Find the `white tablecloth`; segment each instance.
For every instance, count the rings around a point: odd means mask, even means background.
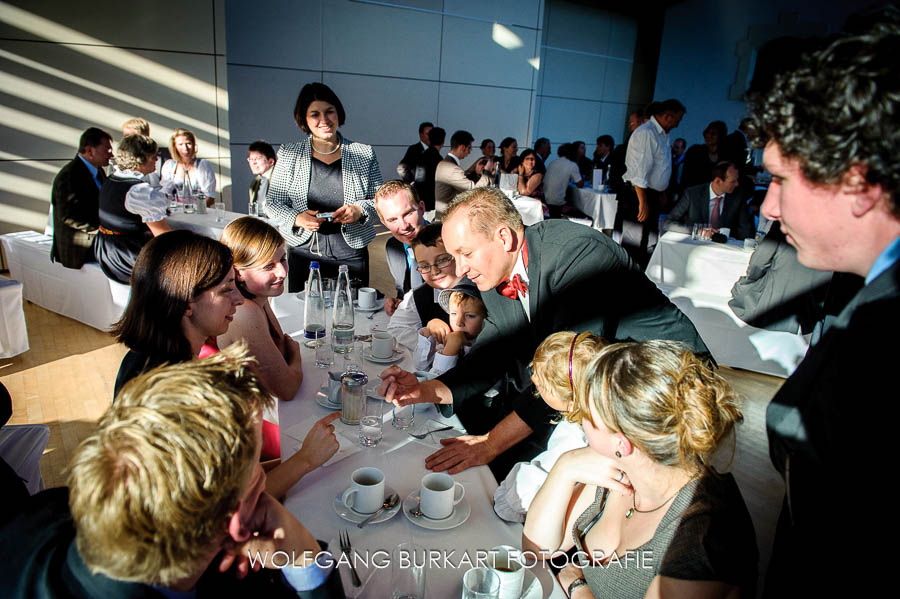
[[[529,226],[537,223],[543,221],[544,217],[542,204],[540,200],[534,198],[523,196],[519,196],[511,200],[522,216],[524,225]]]
[[[751,254],[735,241],[724,244],[691,240],[690,235],[668,232],[661,237],[647,267],[646,274],[691,320],[719,364],[785,377],[790,375],[804,356],[808,347],[808,339],[804,336],[782,332],[768,331],[749,326],[738,318],[728,305],[733,284],[745,274]]]
[[[375,448],[366,448],[316,470],[289,491],[285,504],[317,538],[327,540],[336,538],[340,529],[348,529],[355,550],[374,552],[378,550],[391,551],[399,542],[410,541],[430,550],[454,552],[453,563],[457,564],[467,550],[474,561],[477,549],[487,550],[503,544],[521,547],[522,526],[505,522],[494,514],[490,500],[498,484],[486,466],[471,468],[453,478],[466,486],[465,498],[472,510],[469,519],[459,527],[448,531],[433,531],[414,525],[401,512],[385,523],[370,525],[361,530],[338,516],[332,506],[334,499],[348,487],[350,474],[356,469],[365,466],[376,466],[386,474],[386,486],[398,492],[402,498],[419,488],[421,478],[428,473],[424,466],[424,458],[438,449],[431,440],[419,442],[391,426],[388,406],[385,406],[384,440]],[[304,381],[293,402],[279,402],[282,455],[286,460],[299,446],[298,440],[288,434],[292,427],[311,418],[317,419],[329,414],[328,410],[315,403],[314,396],[326,379],[326,370],[314,367],[314,351],[303,347]],[[459,597],[462,590],[462,577],[468,566],[460,568],[430,567],[426,574],[427,598]],[[302,331],[302,303],[288,293],[274,301],[273,308],[286,334]],[[359,597],[382,599],[391,595],[391,570],[375,570]],[[366,334],[376,325],[385,327],[388,321],[386,314],[380,310],[371,321],[361,312],[356,312],[356,334]],[[431,404],[416,406],[415,425],[431,418],[458,424],[458,420],[442,418]],[[533,571],[543,579],[544,596],[565,597],[545,572],[537,570]],[[371,380],[388,366],[362,360],[361,364]],[[412,359],[407,351],[399,366],[409,368]],[[336,356],[333,371],[343,365],[343,356]],[[347,589],[353,597],[357,590]],[[349,433],[355,439],[355,429]]]
[[[23,286],[21,282],[4,277],[0,277],[0,358],[9,358],[25,352],[29,350],[29,345],[23,307]]]
[[[204,214],[187,214],[180,212],[171,215],[166,218],[173,229],[187,229],[208,237],[219,239],[223,230],[230,222],[243,215],[239,213],[226,211],[223,220],[218,222],[216,220],[214,208],[207,208],[208,212]]]
[[[600,193],[588,187],[579,188],[570,185],[567,190],[567,200],[592,219],[594,228],[601,229],[613,229],[618,206],[615,193]]]

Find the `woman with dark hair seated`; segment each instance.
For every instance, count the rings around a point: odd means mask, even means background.
[[[536,171],[537,156],[533,149],[527,149],[522,152],[519,158],[517,187],[519,195],[531,197],[536,199],[543,200],[544,196],[543,189],[543,174]]]
[[[220,240],[232,251],[235,262],[237,288],[246,300],[238,307],[228,331],[217,339],[222,349],[242,339],[248,344],[250,353],[258,363],[258,374],[265,387],[279,399],[285,401],[293,399],[303,380],[303,373],[299,344],[283,332],[269,304],[270,298],[280,296],[284,291],[288,268],[283,238],[277,230],[263,220],[247,216],[235,219],[224,230]]]
[[[288,262],[295,275],[289,279],[290,293],[301,290],[311,261],[318,261],[323,277],[336,278],[339,264],[348,264],[351,277],[361,279],[366,286],[369,280],[369,258],[367,246],[375,237],[374,224],[379,221],[374,205],[375,192],[382,182],[381,171],[371,146],[349,141],[337,129],[344,124],[346,116],[343,106],[334,92],[326,84],[309,83],[301,89],[294,108],[294,119],[307,137],[299,142],[281,145],[271,178],[264,207],[267,215],[274,220],[289,246]]]
[[[576,397],[565,418],[580,423],[590,446],[568,452],[559,457],[528,510],[524,531],[525,548],[540,551],[546,557],[575,548],[576,553],[560,573],[560,581],[570,597],[754,597],[758,556],[752,522],[733,475],[716,473],[710,464],[714,451],[742,418],[737,398],[727,383],[681,344],[669,341],[619,343],[602,348],[582,371],[570,369],[567,377]]]
[[[135,261],[142,247],[153,237],[171,230],[166,218],[168,202],[165,189],[172,190],[171,183],[164,188],[154,187],[148,182],[147,176],[155,171],[158,147],[155,141],[144,135],[131,135],[123,138],[117,146],[114,173],[104,181],[99,193],[99,213],[100,229],[94,245],[95,258],[106,276],[121,283],[128,284]]]
[[[145,371],[165,363],[175,363],[199,358],[205,346],[209,354],[217,351],[216,337],[226,333],[237,309],[245,301],[236,286],[231,249],[220,242],[186,230],[177,230],[153,239],[142,249],[134,268],[130,300],[122,319],[115,324],[110,332],[129,349],[120,366],[115,385],[115,394],[130,380]],[[305,474],[325,462],[339,448],[330,423],[334,419],[333,414],[321,420],[311,429],[299,451],[289,460],[270,471],[265,489],[274,496],[280,497]],[[278,426],[264,420],[262,460],[277,460],[281,456]]]
[[[501,153],[499,165],[499,172],[505,174],[517,174],[517,169],[519,164],[518,151],[518,147],[516,139],[511,137],[507,137],[502,140],[500,146]]]

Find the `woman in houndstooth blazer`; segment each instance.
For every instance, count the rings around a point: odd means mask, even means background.
[[[368,286],[369,274],[367,246],[375,236],[374,223],[378,221],[373,199],[382,179],[380,168],[371,146],[353,142],[343,137],[338,131],[346,116],[341,102],[331,89],[320,83],[309,83],[301,89],[294,110],[294,116],[299,128],[310,136],[298,143],[285,144],[280,148],[264,204],[265,213],[274,220],[290,248],[289,255],[289,292],[301,291],[311,261],[319,262],[323,277],[337,277],[338,264],[348,264],[351,277],[360,279]],[[331,218],[318,218],[319,213],[332,213]]]

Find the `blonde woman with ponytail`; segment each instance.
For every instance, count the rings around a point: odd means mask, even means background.
[[[600,349],[582,372],[573,372],[574,399],[566,418],[582,425],[589,446],[561,455],[529,508],[524,530],[524,546],[549,558],[562,569],[558,579],[571,598],[580,599],[588,597],[755,597],[758,558],[751,519],[732,475],[716,473],[710,464],[716,449],[742,419],[739,401],[726,382],[680,343],[664,341],[618,343]],[[569,559],[562,553],[575,549]]]

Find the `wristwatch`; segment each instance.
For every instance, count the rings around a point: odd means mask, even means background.
[[[588,584],[585,578],[578,578],[573,580],[568,587],[567,592],[567,596],[571,597],[574,591],[581,587],[588,585]]]

